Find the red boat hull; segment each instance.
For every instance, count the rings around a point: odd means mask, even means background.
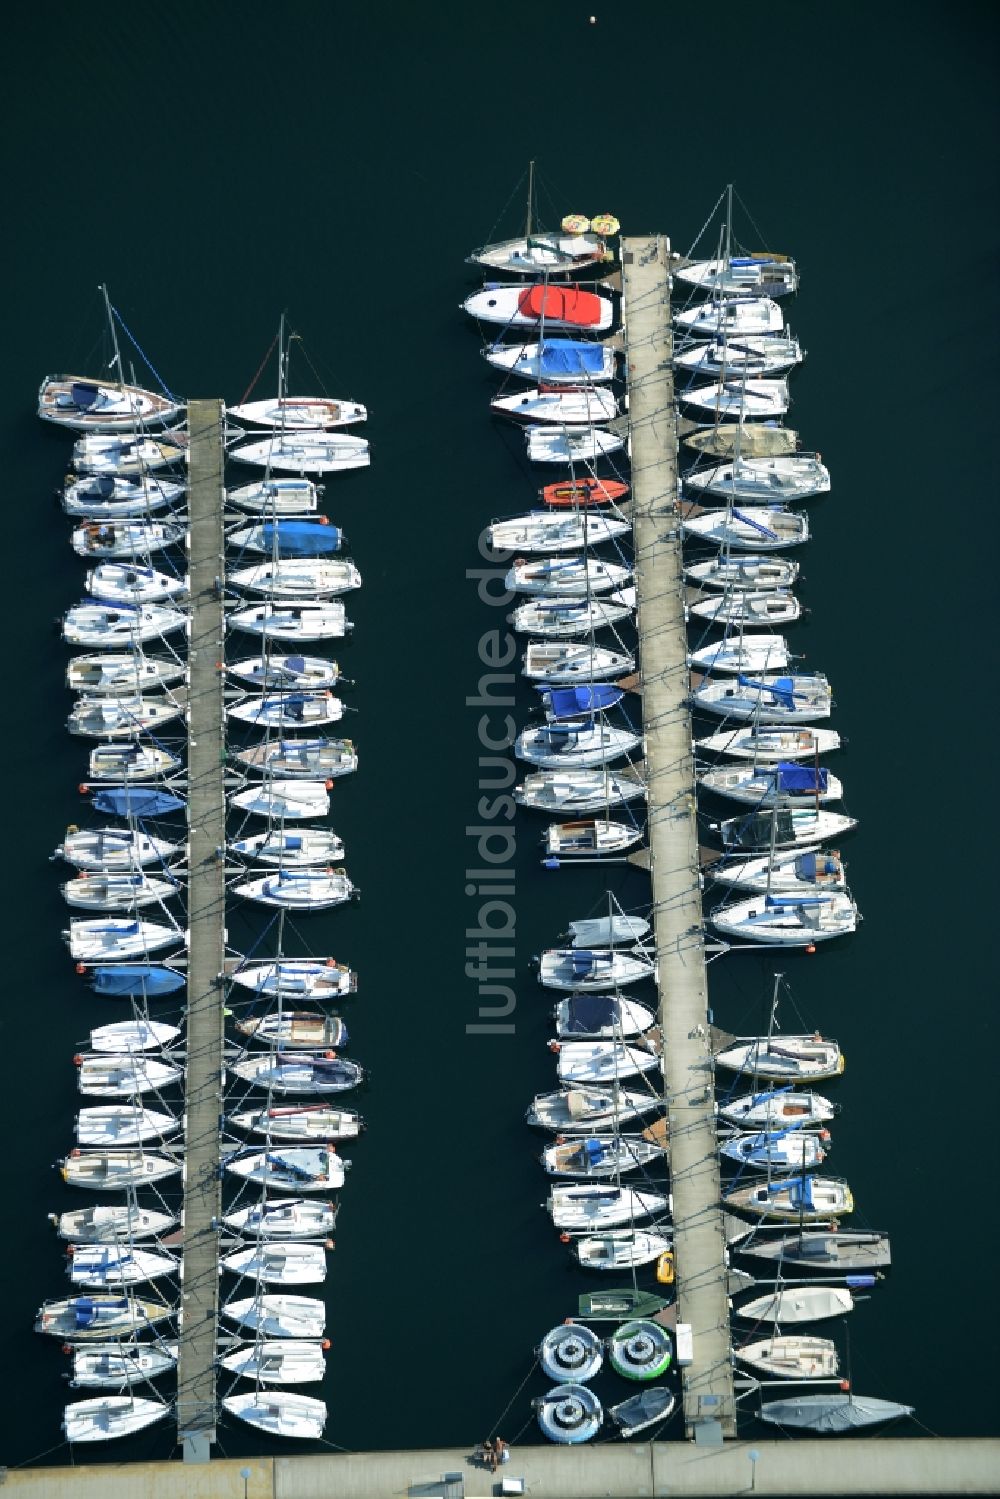
[[[605,504],[622,498],[628,493],[629,484],[619,481],[598,479],[590,477],[570,482],[563,482],[546,485],[541,491],[541,497],[546,505],[557,507],[589,506]]]

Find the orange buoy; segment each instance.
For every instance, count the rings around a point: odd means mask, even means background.
[[[816,950],[815,944],[811,943],[805,947],[805,952],[811,955],[815,954]]]
[[[84,1059],[83,1055],[78,1053],[74,1055],[72,1059],[75,1066],[79,1067],[82,1066]]]
[[[325,788],[328,792],[333,789],[334,783],[332,779],[327,779],[324,784]]]
[[[565,1244],[571,1242],[571,1235],[565,1232],[561,1232],[559,1236],[560,1242]]]
[[[842,1392],[846,1393],[850,1391],[851,1385],[849,1380],[846,1379],[841,1381],[839,1387]]]
[[[332,1345],[330,1338],[325,1338],[321,1340],[321,1347],[324,1351],[328,1351]]]
[[[71,1355],[74,1351],[73,1345],[65,1343],[61,1346],[61,1351],[66,1355]]]
[[[330,521],[328,517],[324,515],[320,515],[318,518],[319,523],[322,525],[329,525]]]
[[[77,974],[84,974],[86,971],[86,965],[82,962],[77,962],[75,965],[75,970]]]
[[[558,1054],[561,1050],[561,1043],[554,1040],[548,1043],[548,1049],[554,1054]]]
[[[83,1152],[78,1148],[73,1148],[70,1152],[70,1157],[79,1157]]]
[[[89,787],[87,783],[78,783],[78,791],[80,795],[85,795],[89,792]]]

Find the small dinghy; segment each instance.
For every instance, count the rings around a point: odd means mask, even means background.
[[[550,949],[542,953],[539,968],[539,982],[548,987],[559,989],[596,991],[611,990],[655,976],[655,965],[639,950],[590,949],[574,947],[565,949]]]
[[[613,349],[594,343],[562,338],[554,338],[532,343],[511,344],[494,343],[480,351],[491,367],[505,374],[536,384],[552,386],[605,384],[614,380],[616,373],[616,355]]]
[[[721,547],[752,551],[775,550],[807,542],[810,534],[808,518],[804,513],[763,505],[753,505],[739,508],[728,506],[722,509],[704,511],[700,514],[687,513],[682,517],[681,528],[687,536]]]
[[[338,600],[318,603],[261,603],[235,609],[227,615],[226,623],[228,627],[275,640],[306,641],[343,638],[352,627],[347,619],[344,603]]]
[[[544,1395],[533,1400],[539,1428],[550,1441],[560,1444],[579,1444],[591,1440],[599,1431],[603,1422],[603,1410],[600,1400],[587,1386],[576,1384],[559,1384]]]
[[[149,515],[179,504],[186,495],[186,487],[183,483],[148,477],[139,480],[102,475],[67,479],[61,497],[62,509],[71,516],[94,522],[115,522],[135,518],[145,520]]]
[[[165,697],[153,698],[138,695],[127,697],[104,696],[84,697],[77,702],[67,720],[66,728],[70,734],[107,740],[136,738],[140,733],[157,731],[183,714],[186,707],[186,691],[176,690]]]
[[[138,1144],[148,1140],[161,1140],[179,1130],[183,1121],[166,1111],[139,1108],[132,1104],[82,1108],[76,1118],[75,1136],[81,1146],[105,1146],[123,1144]]]
[[[613,1369],[624,1378],[640,1381],[646,1381],[658,1378],[667,1372],[673,1360],[673,1341],[668,1331],[658,1323],[650,1320],[640,1319],[624,1323],[607,1340],[609,1361]]]
[[[186,528],[182,522],[154,522],[128,521],[110,522],[90,521],[72,531],[71,546],[76,554],[85,558],[96,557],[114,559],[123,558],[137,560],[148,557],[150,553],[184,543]]]
[[[321,491],[315,482],[304,477],[272,477],[265,480],[226,490],[226,503],[246,512],[272,517],[291,517],[315,514],[318,508]]]
[[[738,454],[744,457],[762,457],[791,455],[801,447],[799,433],[774,421],[745,421],[735,425],[717,423],[699,428],[685,436],[684,445],[697,453],[716,458],[730,458]]]
[[[572,467],[576,465],[594,465],[600,459],[619,452],[625,447],[625,438],[611,431],[599,428],[553,429],[538,426],[529,428],[524,432],[528,461],[539,463],[555,463]]]
[[[326,1239],[335,1226],[336,1210],[332,1202],[315,1202],[303,1199],[251,1205],[228,1214],[223,1219],[226,1226],[250,1238],[293,1240]]]
[[[62,1428],[66,1441],[72,1443],[104,1441],[131,1435],[146,1428],[170,1414],[171,1406],[159,1400],[143,1399],[129,1395],[103,1396],[71,1403],[64,1408]]]
[[[752,458],[734,457],[731,462],[694,470],[683,475],[684,485],[702,495],[738,503],[792,504],[829,491],[831,487],[830,473],[820,460],[819,455],[797,453],[786,456]]]
[[[692,692],[692,704],[696,708],[742,722],[753,721],[754,725],[793,724],[805,723],[830,717],[832,703],[832,690],[826,677],[819,673],[806,675],[757,674],[751,679],[734,683],[709,679],[701,682]]]
[[[230,1372],[263,1384],[291,1384],[320,1382],[325,1374],[325,1340],[279,1339],[266,1340],[242,1347],[221,1359],[221,1365]]]
[[[718,833],[727,849],[757,852],[770,847],[787,848],[820,845],[849,831],[857,825],[856,819],[829,811],[785,806],[726,820],[711,827]]]
[[[553,1185],[546,1206],[556,1228],[570,1232],[585,1233],[595,1229],[613,1228],[670,1210],[670,1198],[666,1194],[617,1186],[587,1183],[579,1185]]]
[[[587,329],[593,332],[603,332],[611,327],[614,314],[613,301],[570,284],[536,284],[527,286],[489,283],[462,301],[462,309],[479,322],[501,325],[506,328],[542,328],[546,330]]]
[[[327,690],[282,692],[277,694],[249,697],[226,709],[226,716],[231,721],[242,722],[258,728],[280,730],[321,726],[337,721],[343,716],[344,708],[342,701]]]
[[[507,620],[517,633],[536,634],[547,639],[571,637],[616,624],[633,616],[635,607],[635,589],[630,587],[603,596],[588,599],[586,595],[553,596],[543,595],[531,598],[516,608]]]
[[[270,1435],[302,1440],[316,1440],[320,1438],[326,1422],[327,1409],[324,1401],[279,1390],[272,1392],[258,1391],[225,1397],[222,1402],[223,1409],[232,1416]]]
[[[268,906],[301,912],[324,910],[349,902],[355,894],[355,887],[343,869],[301,869],[279,871],[233,885],[230,890],[233,896]]]
[[[350,774],[357,770],[358,756],[352,740],[317,737],[313,738],[268,740],[231,753],[233,758],[251,770],[278,777],[311,777],[318,780]]]
[[[763,1403],[756,1414],[760,1419],[782,1427],[803,1429],[824,1434],[838,1434],[911,1415],[915,1412],[912,1406],[849,1393],[845,1394],[819,1394]]]
[[[780,671],[786,669],[791,659],[785,638],[777,633],[746,634],[734,634],[688,653],[687,664],[701,672],[737,674],[752,672]]]
[[[578,1316],[587,1321],[606,1321],[619,1322],[635,1318],[653,1318],[668,1307],[668,1300],[654,1293],[628,1286],[624,1287],[602,1289],[581,1294],[578,1298]]]
[[[74,375],[56,375],[44,377],[38,392],[38,417],[61,427],[83,432],[91,431],[100,433],[131,432],[137,427],[163,427],[181,417],[186,407],[169,394],[157,392],[134,384],[112,383]]]
[[[674,314],[673,323],[687,333],[705,335],[718,339],[724,336],[767,335],[781,333],[784,327],[784,315],[779,305],[768,296],[715,297]]]
[[[554,723],[522,731],[515,742],[514,752],[517,757],[542,768],[556,768],[564,765],[582,767],[606,764],[629,754],[642,743],[642,735],[593,719],[590,723],[568,724]]]
[[[269,472],[295,474],[301,476],[343,472],[369,466],[370,460],[369,442],[356,436],[310,429],[274,434],[260,440],[241,443],[229,449],[228,456],[234,461],[261,467]]]
[[[296,431],[304,429],[312,431],[325,431],[367,420],[367,411],[363,405],[354,401],[321,397],[301,397],[284,395],[226,407],[226,414],[259,427]]]
[[[751,378],[718,379],[710,383],[691,385],[678,392],[678,401],[719,418],[730,418],[764,421],[780,417],[787,412],[791,399],[785,378],[769,379],[755,376]]]
[[[56,849],[52,857],[59,857],[82,871],[112,873],[129,871],[151,864],[166,865],[183,851],[183,846],[138,830],[109,826],[95,829],[68,828],[62,843]]]
[[[545,504],[551,506],[577,509],[581,507],[607,504],[625,498],[629,491],[629,484],[619,480],[602,479],[592,476],[583,476],[545,485],[539,491],[539,496]]]
[[[785,806],[806,803],[824,803],[842,799],[843,787],[839,779],[823,767],[780,761],[769,767],[733,766],[725,765],[698,774],[698,784],[708,791],[756,806]]]
[[[598,512],[584,511],[572,513],[548,510],[533,512],[507,520],[495,522],[487,528],[487,544],[495,551],[522,551],[540,553],[567,552],[600,545],[628,532],[631,528],[630,523]]]
[[[360,1115],[353,1111],[336,1109],[325,1105],[304,1105],[297,1107],[283,1107],[242,1111],[230,1116],[230,1123],[235,1127],[280,1140],[307,1142],[322,1142],[357,1138],[364,1126]]]
[[[326,782],[290,779],[265,779],[262,783],[253,785],[240,792],[231,794],[228,801],[232,807],[276,821],[324,818],[329,812],[329,796]]]
[[[306,998],[324,1001],[354,992],[357,985],[355,976],[350,968],[332,958],[282,959],[245,965],[229,975],[234,982],[259,994],[297,999]]]
[[[694,747],[696,751],[727,756],[733,759],[753,761],[757,765],[772,765],[787,760],[813,759],[839,748],[841,743],[837,730],[812,728],[786,729],[779,727],[760,727],[754,724],[725,729],[696,741]]]
[[[815,1081],[837,1077],[844,1071],[845,1060],[837,1042],[822,1037],[817,1033],[806,1035],[779,1034],[769,1037],[754,1037],[738,1038],[714,1055],[714,1065],[736,1072],[753,1074],[757,1078],[781,1081]]]
[[[640,1035],[655,1023],[656,1017],[651,1009],[617,994],[597,993],[573,993],[557,1003],[553,1012],[557,1028],[557,1035],[561,1038],[616,1039]]]
[[[178,756],[152,745],[140,744],[101,745],[91,750],[88,762],[88,776],[91,781],[114,782],[122,781],[131,783],[155,780],[180,769],[182,762]],[[137,815],[143,814],[136,808]]]
[[[547,1174],[589,1180],[612,1178],[663,1160],[663,1147],[637,1137],[614,1134],[599,1136],[589,1135],[581,1139],[550,1145],[544,1150],[540,1159]]]
[[[661,1060],[658,1050],[651,1044],[647,1047],[640,1043],[630,1045],[614,1041],[573,1041],[562,1043],[549,1043],[553,1047],[558,1047],[558,1076],[561,1083],[598,1085],[632,1078],[658,1068]]]
[[[875,1232],[831,1232],[814,1230],[776,1235],[772,1234],[738,1241],[738,1253],[791,1268],[815,1268],[840,1275],[856,1271],[867,1272],[887,1267],[891,1264],[891,1249],[888,1235]],[[747,1233],[756,1236],[756,1229],[750,1228]]]
[[[798,289],[799,279],[794,260],[788,257],[764,252],[754,252],[746,255],[712,259],[694,262],[672,272],[673,279],[716,295],[748,294],[755,296],[778,297],[793,293]]]
[[[347,1026],[340,1017],[316,1011],[280,1010],[260,1016],[255,1015],[236,1022],[236,1029],[243,1034],[268,1045],[275,1044],[283,1048],[321,1049],[345,1045],[348,1038]]]
[[[55,1225],[60,1238],[79,1244],[100,1244],[159,1236],[170,1230],[179,1220],[172,1214],[145,1210],[136,1206],[116,1205],[101,1205],[94,1207],[64,1212],[56,1219]]]
[[[828,1131],[806,1132],[796,1123],[784,1129],[737,1135],[720,1143],[720,1152],[724,1159],[760,1169],[778,1172],[812,1170],[824,1161],[830,1136]]]
[[[669,1236],[659,1232],[626,1229],[619,1232],[574,1239],[569,1249],[583,1268],[605,1271],[610,1271],[647,1265],[659,1259],[660,1255],[670,1250],[672,1242]]]
[[[271,688],[293,688],[307,690],[334,686],[340,678],[340,671],[337,663],[322,657],[269,653],[265,656],[243,659],[226,664],[228,674],[261,691]]]
[[[182,1159],[141,1150],[82,1151],[75,1150],[59,1164],[60,1174],[67,1185],[96,1190],[125,1190],[132,1187],[160,1181],[181,1173]]]
[[[183,628],[187,625],[187,615],[181,611],[158,605],[141,605],[130,603],[113,604],[86,600],[68,610],[63,618],[62,637],[68,644],[86,646],[98,649],[110,646],[131,646],[163,637]]]
[[[854,1199],[847,1182],[840,1179],[810,1175],[772,1182],[762,1179],[731,1188],[723,1193],[723,1203],[727,1208],[734,1207],[761,1217],[810,1221],[838,1218],[853,1211]]]
[[[106,918],[98,920],[71,920],[69,931],[62,934],[68,945],[71,957],[76,961],[91,964],[117,959],[142,957],[151,952],[183,943],[186,937],[183,930],[152,922],[119,918]]]
[[[646,797],[646,788],[642,766],[628,766],[616,769],[608,768],[536,772],[527,776],[523,783],[515,787],[514,800],[524,806],[555,813],[595,812]]]
[[[177,1343],[109,1343],[74,1348],[70,1388],[119,1388],[154,1379],[176,1368],[178,1356]]]
[[[152,1050],[162,1048],[181,1035],[181,1027],[138,1018],[133,1020],[110,1023],[93,1029],[90,1034],[91,1049],[97,1052],[128,1052]]]
[[[854,933],[860,918],[856,905],[846,892],[806,894],[763,894],[717,908],[710,915],[711,924],[723,937],[789,947],[810,947],[815,943]]]
[[[710,558],[684,567],[684,576],[697,586],[728,591],[770,591],[790,588],[799,576],[799,564],[795,560],[760,554],[731,554],[727,551],[723,551]]]
[[[618,400],[614,394],[601,385],[579,385],[555,388],[535,387],[496,397],[490,402],[490,409],[496,415],[516,421],[558,424],[562,427],[584,427],[612,420],[619,414]]]
[[[793,623],[800,618],[802,611],[799,600],[788,590],[734,592],[727,590],[724,594],[708,597],[687,606],[686,615],[688,619],[726,626],[734,625],[743,630],[768,628],[775,624]]]
[[[839,1371],[839,1361],[835,1344],[831,1340],[801,1335],[786,1335],[762,1339],[734,1348],[734,1355],[740,1362],[758,1373],[774,1378],[808,1382],[812,1380],[835,1378]]]
[[[92,598],[111,604],[154,604],[185,596],[188,591],[187,578],[159,572],[151,567],[137,566],[131,563],[103,562],[86,574],[86,588]]]
[[[73,657],[68,664],[65,681],[71,691],[83,693],[89,697],[104,695],[116,697],[172,686],[184,677],[187,668],[182,661],[149,657],[140,652],[102,653]]]
[[[588,859],[621,854],[641,840],[642,829],[605,818],[572,821],[551,824],[547,829],[543,839],[546,855],[559,859]]]
[[[619,589],[630,581],[631,573],[627,567],[595,557],[553,557],[515,559],[504,580],[507,591],[531,594],[545,594],[561,596],[608,592]]]
[[[231,842],[228,846],[230,852],[240,857],[265,864],[291,868],[326,865],[344,858],[344,842],[330,830],[306,827],[296,834],[274,830]]]
[[[180,1080],[183,1075],[183,1067],[166,1063],[140,1054],[127,1057],[112,1055],[82,1055],[78,1063],[78,1083],[80,1092],[86,1096],[109,1097],[130,1097],[134,1094],[161,1090]]]
[[[78,473],[102,476],[133,478],[143,475],[147,472],[187,461],[189,440],[187,431],[175,428],[163,437],[86,434],[73,443],[71,466]]]
[[[743,337],[714,339],[693,343],[674,355],[674,367],[694,377],[721,378],[771,376],[783,374],[802,362],[805,355],[797,338],[788,333],[783,336],[748,335]]]
[[[292,557],[273,562],[259,563],[227,573],[227,583],[250,592],[258,593],[274,600],[311,601],[326,599],[360,587],[362,582],[360,572],[352,561],[334,558],[316,559],[301,557]]]
[[[38,1312],[34,1331],[58,1337],[64,1341],[75,1343],[79,1341],[105,1341],[110,1338],[125,1339],[172,1315],[171,1309],[158,1301],[139,1299],[127,1293],[121,1295],[80,1295],[60,1300],[46,1302]]]
[[[619,1435],[627,1441],[652,1425],[664,1422],[672,1415],[676,1404],[675,1394],[664,1386],[655,1386],[609,1408],[608,1414],[619,1430]]]
[[[788,1288],[757,1298],[734,1309],[734,1314],[742,1319],[757,1322],[773,1322],[781,1325],[818,1321],[846,1314],[854,1308],[854,1301],[850,1290],[846,1288],[816,1285]]]
[[[770,1091],[748,1094],[732,1099],[727,1099],[719,1105],[719,1116],[724,1121],[742,1128],[762,1128],[768,1130],[778,1130],[794,1126],[801,1127],[823,1126],[835,1117],[837,1110],[831,1102],[810,1090],[798,1091],[787,1085]]]
[[[247,1082],[281,1093],[330,1093],[348,1090],[360,1085],[365,1075],[363,1068],[353,1061],[333,1055],[287,1054],[277,1052],[273,1054],[251,1055],[233,1064],[233,1073]]]
[[[536,1096],[526,1114],[527,1124],[560,1133],[580,1134],[605,1129],[617,1129],[640,1122],[644,1117],[662,1107],[662,1101],[649,1091],[633,1092],[615,1087],[585,1087],[567,1088]]]
[[[270,1188],[281,1191],[305,1192],[335,1190],[344,1185],[347,1163],[330,1147],[301,1146],[246,1154],[230,1155],[225,1160],[225,1170],[244,1179],[265,1184]]]
[[[266,1337],[321,1338],[324,1332],[326,1309],[322,1300],[295,1295],[270,1294],[229,1301],[222,1306],[222,1315],[232,1321],[250,1328]]]
[[[340,552],[347,543],[342,530],[322,516],[314,520],[290,518],[271,520],[239,527],[226,535],[228,546],[270,557],[287,558],[292,557],[321,558]]]
[[[234,1274],[266,1283],[285,1285],[319,1284],[325,1280],[327,1272],[326,1250],[321,1243],[294,1243],[280,1244],[264,1242],[224,1255],[220,1262],[221,1268]]]
[[[556,1383],[586,1383],[600,1372],[603,1362],[603,1345],[599,1336],[583,1324],[568,1322],[555,1327],[547,1333],[535,1351],[535,1356],[547,1378]]]
[[[131,1247],[126,1244],[71,1245],[67,1270],[73,1284],[85,1288],[118,1288],[150,1281],[177,1272],[180,1261],[173,1256]]]
[[[182,887],[177,879],[153,877],[142,871],[136,870],[126,872],[104,873],[78,871],[77,877],[60,887],[64,898],[70,906],[98,911],[133,910],[154,904],[161,904],[178,894]]]
[[[522,674],[529,680],[555,685],[597,681],[616,678],[635,670],[635,658],[632,654],[607,648],[567,641],[556,643],[531,641],[528,645],[522,660]]]

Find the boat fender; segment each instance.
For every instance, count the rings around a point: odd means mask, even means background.
[[[811,943],[806,945],[805,949],[804,949],[807,954],[811,955],[815,954],[816,950],[815,944]]]
[[[333,1059],[336,1055],[335,1050],[326,1050],[323,1054],[324,1057],[328,1059]]]
[[[86,966],[83,962],[78,962],[75,966],[75,973],[83,975],[86,971]]]
[[[84,1060],[83,1055],[78,1053],[73,1056],[73,1064],[77,1067],[82,1067]]]
[[[562,1232],[559,1236],[560,1242],[566,1244],[571,1242],[571,1235],[566,1232]]]
[[[66,1256],[71,1259],[75,1254],[76,1246],[71,1244],[67,1247],[66,1252]]]
[[[81,795],[85,795],[89,792],[89,787],[87,783],[78,783],[78,793]]]
[[[69,1344],[61,1344],[61,1350],[64,1355],[71,1355],[74,1351],[73,1345]]]
[[[560,1053],[562,1044],[554,1040],[548,1043],[548,1049],[554,1054]]]
[[[847,1393],[851,1390],[851,1384],[849,1380],[846,1379],[841,1381],[839,1387],[842,1392]]]
[[[325,788],[328,792],[333,789],[334,783],[332,779],[329,779],[324,782]]]
[[[331,1348],[332,1344],[330,1338],[323,1338],[321,1341],[321,1347],[323,1351],[327,1351]]]
[[[79,1148],[73,1148],[70,1152],[70,1156],[74,1158],[81,1156],[82,1152]]]
[[[73,835],[79,832],[79,825],[70,824],[66,830],[67,836]]]

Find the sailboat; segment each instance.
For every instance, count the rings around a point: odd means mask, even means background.
[[[559,232],[544,231],[538,227],[535,200],[535,162],[529,163],[525,230],[523,236],[484,245],[472,251],[466,261],[490,271],[524,275],[536,275],[540,273],[571,274],[594,267],[614,258],[606,242],[619,232],[618,221],[610,215],[602,215],[593,220],[588,220],[579,215],[565,215]]]
[[[74,1402],[64,1408],[62,1428],[67,1443],[75,1443],[111,1440],[133,1434],[166,1417],[172,1407],[160,1400],[138,1398],[130,1395],[110,1395]]]
[[[799,1428],[822,1434],[838,1434],[914,1414],[914,1406],[848,1393],[832,1393],[809,1395],[763,1403],[757,1413],[761,1420],[784,1427]]]
[[[300,340],[298,335],[293,333],[285,340],[285,316],[283,312],[280,320],[277,340],[279,367],[278,397],[243,401],[227,408],[227,415],[259,427],[292,431],[307,430],[311,432],[325,431],[367,420],[367,409],[358,402],[339,398],[291,396],[287,394],[289,357],[292,343]]]
[[[585,384],[589,386],[611,382],[616,377],[617,359],[615,349],[599,344],[565,337],[554,336],[534,342],[489,345],[480,351],[491,367],[507,375],[530,382],[556,387]]]

